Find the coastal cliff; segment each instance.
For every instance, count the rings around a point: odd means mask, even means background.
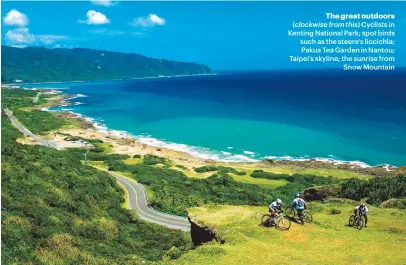
[[[188,217],[190,224],[191,222],[191,236],[193,244],[196,246],[202,245],[204,243],[209,242],[214,240],[221,244],[225,243],[225,239],[217,232],[213,226],[207,225],[202,222],[203,221],[197,219],[190,216]]]
[[[210,68],[201,64],[172,61],[164,59],[156,59],[137,54],[124,53],[81,48],[69,49],[49,49],[42,47],[37,47],[17,48],[6,46],[2,46],[2,51],[1,55],[2,63],[1,67],[2,71],[1,82],[13,82],[17,80],[24,82],[79,81],[123,79],[146,77],[211,74],[212,72]]]

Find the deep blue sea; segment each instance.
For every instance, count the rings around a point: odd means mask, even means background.
[[[199,157],[233,161],[250,161],[267,157],[291,159],[316,158],[323,158],[347,161],[360,161],[370,165],[389,164],[398,166],[406,163],[406,71],[384,72],[348,72],[336,70],[321,70],[317,71],[286,71],[223,73],[211,76],[198,76],[81,83],[47,84],[51,87],[71,87],[63,92],[71,94],[79,93],[88,96],[71,99],[84,104],[58,108],[87,116],[113,130],[125,131],[134,136],[141,136],[140,141],[159,146],[164,146],[187,151]]]

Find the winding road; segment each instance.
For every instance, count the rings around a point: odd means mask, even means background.
[[[53,141],[50,141],[42,139],[36,135],[34,134],[26,128],[18,121],[17,121],[8,108],[5,108],[4,111],[9,118],[13,125],[21,132],[27,136],[38,142],[41,145],[51,147],[60,150],[60,149],[57,144]]]
[[[116,181],[125,189],[128,196],[128,203],[127,207],[132,210],[134,210],[140,219],[173,229],[186,231],[190,231],[191,225],[187,218],[163,213],[156,210],[149,206],[146,189],[141,184],[137,183],[133,180],[115,172],[111,172],[101,168],[93,166],[95,168],[105,172],[116,178]],[[16,120],[8,108],[5,108],[4,111],[15,127],[17,127],[21,132],[35,140],[42,145],[58,149],[56,143],[44,140],[32,133]]]
[[[124,176],[120,174],[95,167],[96,168],[102,171],[104,171],[116,178],[116,181],[127,191],[128,197],[128,203],[127,207],[135,211],[140,219],[160,225],[170,228],[186,231],[190,231],[191,225],[187,218],[168,214],[157,211],[150,207],[148,202],[147,193],[145,189],[142,184],[137,183],[131,179]]]

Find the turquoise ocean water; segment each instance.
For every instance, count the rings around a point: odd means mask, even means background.
[[[252,161],[268,157],[283,159],[304,159],[315,158],[354,162],[369,165],[389,164],[398,166],[406,163],[406,76],[404,71],[388,73],[357,73],[347,74],[340,71],[298,72],[282,72],[230,73],[210,76],[181,77],[81,83],[45,84],[49,87],[70,88],[65,93],[86,95],[69,100],[75,102],[79,105],[58,107],[53,110],[76,112],[91,118],[103,130],[125,131],[143,142],[189,152],[198,157],[230,161]]]

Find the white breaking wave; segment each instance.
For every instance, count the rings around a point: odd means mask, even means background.
[[[372,166],[364,162],[358,161],[345,161],[336,159],[328,158],[319,158],[321,157],[310,158],[307,156],[301,157],[281,156],[267,156],[266,159],[282,160],[299,161],[310,161],[310,160],[319,162],[330,163],[336,165],[341,165],[350,164],[355,166],[353,167],[367,168],[372,167]]]
[[[372,166],[360,161],[345,161],[337,159],[335,155],[328,155],[328,158],[323,158],[317,157],[313,158],[306,155],[298,157],[286,156],[268,156],[258,159],[254,159],[243,154],[253,156],[257,153],[250,151],[244,150],[242,154],[233,154],[229,152],[219,151],[208,148],[191,146],[184,144],[174,143],[163,140],[156,139],[149,135],[143,134],[135,136],[126,131],[115,130],[109,129],[106,125],[102,123],[103,119],[94,119],[72,111],[75,109],[64,108],[60,108],[60,111],[69,112],[78,118],[82,118],[93,125],[98,131],[106,134],[120,138],[128,138],[132,139],[136,142],[156,147],[165,148],[181,152],[188,153],[197,158],[214,160],[221,162],[257,162],[263,159],[285,160],[296,161],[310,161],[310,160],[338,165],[349,164],[353,165],[353,167],[368,168]],[[384,165],[380,165],[388,171],[392,168],[397,168],[394,166],[386,164]],[[80,97],[88,97],[82,94],[78,94],[73,97],[65,100],[69,100]],[[57,111],[59,110],[51,110],[48,108],[41,108],[42,111]],[[234,149],[234,147],[228,146],[228,150]],[[84,104],[79,102],[75,102],[75,105]]]
[[[77,98],[89,97],[87,95],[81,94],[77,94],[69,98],[65,99],[65,101],[71,100]]]

